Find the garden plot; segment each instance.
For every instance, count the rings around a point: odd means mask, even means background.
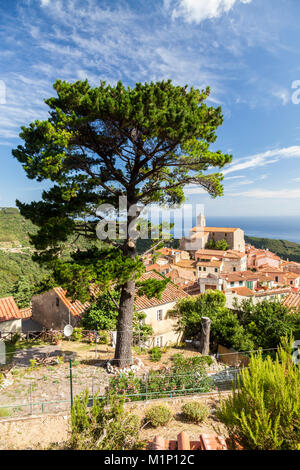
[[[63,360],[65,351],[57,348],[57,346],[44,346],[36,348],[32,348],[17,352],[14,357],[14,365],[5,379],[6,385],[2,390],[0,396],[0,417],[15,416],[24,416],[30,414],[34,414],[64,411],[70,408],[71,395],[70,372],[70,363]],[[79,356],[72,363],[72,391],[74,396],[88,388],[91,393],[104,393],[105,389],[109,382],[109,376],[103,366],[105,361],[96,358],[92,351],[90,354],[86,354],[84,360]]]

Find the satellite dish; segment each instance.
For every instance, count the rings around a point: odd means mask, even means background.
[[[70,337],[72,335],[73,331],[73,327],[69,324],[65,326],[63,332],[64,330],[64,334],[66,337]]]

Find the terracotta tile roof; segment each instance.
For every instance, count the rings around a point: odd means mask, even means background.
[[[292,292],[284,299],[283,304],[284,305],[291,308],[298,308],[300,304],[300,294]]]
[[[73,302],[69,299],[66,296],[66,291],[60,287],[57,287],[53,289],[57,294],[66,307],[68,308],[70,312],[74,317],[81,316],[81,315],[86,309],[90,304],[91,303],[87,302],[84,304],[77,300]]]
[[[195,252],[195,258],[200,257],[204,259],[205,257],[209,258],[214,257],[219,258],[236,259],[240,259],[246,257],[246,253],[241,252],[234,250],[223,251],[221,250],[214,250],[202,249]]]
[[[156,262],[155,264],[151,264],[145,267],[146,271],[146,272],[154,270],[159,270],[159,266],[160,267]]]
[[[272,289],[268,289],[262,292],[259,292],[261,291],[255,293],[255,297],[260,297],[273,295],[282,294],[288,294],[291,292],[291,288],[287,287],[286,288]]]
[[[276,267],[272,267],[268,265],[262,265],[256,268],[260,271],[259,272],[273,273],[277,274],[278,273],[283,273],[282,269]]]
[[[223,256],[226,254],[226,251],[218,250],[200,249],[195,252],[195,257],[203,255],[212,256],[222,257]]]
[[[177,435],[177,440],[173,440],[165,439],[160,436],[155,436],[154,440],[150,444],[150,448],[153,450],[200,450],[227,450],[228,448],[224,437],[212,434],[201,434],[199,437],[199,441],[191,441],[188,436],[186,432],[182,432]]]
[[[171,271],[164,276],[171,279],[176,279],[180,277],[178,272],[177,270],[173,270]]]
[[[236,259],[240,259],[245,257],[246,255],[246,253],[237,251],[235,250],[229,250],[225,252],[224,257],[225,258]]]
[[[194,269],[196,265],[195,261],[191,260],[181,260],[176,263],[173,265],[183,268],[190,269]]]
[[[20,309],[21,315],[22,313],[22,318],[26,319],[31,317],[32,315],[32,311],[31,307],[26,308]]]
[[[205,227],[196,226],[192,228],[193,233],[194,232],[198,231],[209,232],[225,232],[229,233],[230,232],[234,232],[237,230],[239,230],[239,228],[235,228],[215,227],[211,227],[203,226]]]
[[[296,279],[300,277],[300,274],[295,273],[291,272],[287,272],[289,273],[285,273],[284,276],[289,279]]]
[[[164,255],[174,255],[182,253],[187,253],[186,251],[178,249],[175,249],[164,247],[156,251]]]
[[[153,307],[173,302],[185,297],[189,297],[187,293],[182,289],[178,286],[169,281],[164,291],[162,292],[161,299],[154,297],[150,299],[145,295],[141,296],[136,296],[135,303],[137,310],[142,310]],[[161,280],[165,277],[153,271],[149,271],[151,272],[145,273],[141,276],[140,280],[143,281],[150,279],[156,279]]]
[[[236,294],[241,296],[252,297],[254,294],[254,292],[247,287],[239,287],[232,289],[232,293],[236,293]]]
[[[224,280],[225,279],[230,282],[240,281],[247,280],[257,280],[259,279],[261,275],[258,273],[254,273],[251,271],[240,271],[242,272],[237,272],[225,273],[221,274],[221,276]]]
[[[19,309],[13,297],[9,296],[10,297],[1,298],[0,301],[0,322],[8,321],[13,320],[25,318],[28,318],[27,313]]]
[[[204,262],[203,261],[197,262],[196,266],[214,267],[221,267],[222,263],[222,261],[210,260],[212,261]]]

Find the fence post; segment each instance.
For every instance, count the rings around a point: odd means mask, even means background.
[[[32,416],[33,412],[33,408],[32,395],[32,383],[30,383],[30,413]]]
[[[73,390],[72,373],[72,361],[70,358],[69,363],[69,367],[70,375],[69,373],[70,381],[70,394],[71,406],[71,410],[73,406]]]

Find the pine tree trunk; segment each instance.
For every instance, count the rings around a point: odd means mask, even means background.
[[[132,340],[133,334],[132,330],[133,326],[133,316],[135,292],[135,279],[127,281],[122,287],[117,327],[117,337],[114,361],[114,365],[122,368],[131,365],[132,361]],[[136,241],[131,238],[127,235],[127,239],[124,245],[124,255],[136,260],[137,255],[136,248]],[[130,225],[136,218],[129,215],[127,223],[127,233]],[[131,207],[129,203],[127,207]]]
[[[134,306],[135,284],[135,280],[129,281],[124,284],[122,288],[120,303],[120,309],[118,318],[117,329],[117,337],[114,361],[114,365],[122,368],[127,366],[131,364],[132,358],[132,353],[131,349],[132,345],[132,333],[133,311]]]
[[[200,353],[204,355],[208,355],[209,354],[210,336],[210,328],[211,322],[210,318],[206,317],[202,317],[201,319],[202,327],[200,343]]]

